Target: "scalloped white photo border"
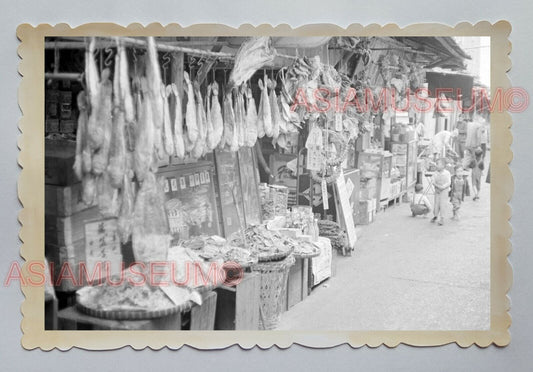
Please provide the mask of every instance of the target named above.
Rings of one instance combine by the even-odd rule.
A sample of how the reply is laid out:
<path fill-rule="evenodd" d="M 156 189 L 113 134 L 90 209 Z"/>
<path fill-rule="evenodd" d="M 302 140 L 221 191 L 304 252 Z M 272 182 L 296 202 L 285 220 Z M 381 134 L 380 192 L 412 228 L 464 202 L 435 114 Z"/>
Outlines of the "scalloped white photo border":
<path fill-rule="evenodd" d="M 492 344 L 503 346 L 509 344 L 511 319 L 509 312 L 510 305 L 507 293 L 512 283 L 512 270 L 507 258 L 511 250 L 510 237 L 513 231 L 510 224 L 511 210 L 508 203 L 512 195 L 514 182 L 509 166 L 512 156 L 511 115 L 507 111 L 491 113 L 491 206 L 490 329 L 483 331 L 458 330 L 454 331 L 126 331 L 53 331 L 44 329 L 44 287 L 22 286 L 25 300 L 21 307 L 22 317 L 21 328 L 23 333 L 21 343 L 24 348 L 49 350 L 55 348 L 65 350 L 75 347 L 93 350 L 104 350 L 124 347 L 160 349 L 164 347 L 178 349 L 185 345 L 200 349 L 221 349 L 237 344 L 244 349 L 273 347 L 287 348 L 294 344 L 317 348 L 326 348 L 348 343 L 353 347 L 386 345 L 393 348 L 401 343 L 414 346 L 433 346 L 455 343 L 462 347 L 476 345 L 486 347 Z M 28 273 L 28 262 L 44 260 L 44 138 L 43 134 L 44 116 L 44 41 L 47 36 L 252 36 L 260 35 L 289 36 L 489 36 L 491 41 L 491 90 L 511 88 L 507 73 L 511 68 L 509 35 L 512 27 L 506 20 L 495 23 L 481 22 L 474 25 L 464 22 L 453 27 L 441 24 L 421 23 L 401 28 L 394 24 L 382 26 L 375 24 L 364 26 L 356 24 L 343 28 L 330 24 L 311 24 L 293 29 L 285 24 L 274 26 L 266 24 L 255 26 L 247 24 L 234 28 L 218 24 L 200 24 L 183 27 L 177 24 L 162 25 L 156 22 L 145 26 L 135 23 L 125 27 L 110 23 L 91 23 L 72 28 L 67 24 L 42 24 L 35 27 L 24 23 L 17 28 L 17 35 L 21 42 L 18 51 L 21 61 L 18 69 L 22 77 L 17 97 L 22 114 L 19 124 L 21 134 L 18 140 L 20 151 L 18 160 L 21 170 L 18 182 L 18 194 L 23 208 L 19 213 L 21 248 L 20 253 L 26 262 L 23 267 L 23 275 Z"/>

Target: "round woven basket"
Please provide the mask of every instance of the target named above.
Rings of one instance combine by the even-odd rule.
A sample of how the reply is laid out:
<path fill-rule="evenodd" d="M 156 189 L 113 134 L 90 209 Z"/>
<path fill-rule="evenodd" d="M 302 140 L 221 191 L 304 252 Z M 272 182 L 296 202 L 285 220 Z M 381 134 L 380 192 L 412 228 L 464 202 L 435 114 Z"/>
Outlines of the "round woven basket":
<path fill-rule="evenodd" d="M 252 271 L 260 273 L 260 318 L 259 325 L 261 330 L 270 330 L 275 328 L 279 322 L 282 309 L 282 300 L 286 294 L 288 274 L 290 268 L 295 262 L 293 255 L 290 255 L 282 261 L 266 262 L 259 262 L 251 267 Z"/>

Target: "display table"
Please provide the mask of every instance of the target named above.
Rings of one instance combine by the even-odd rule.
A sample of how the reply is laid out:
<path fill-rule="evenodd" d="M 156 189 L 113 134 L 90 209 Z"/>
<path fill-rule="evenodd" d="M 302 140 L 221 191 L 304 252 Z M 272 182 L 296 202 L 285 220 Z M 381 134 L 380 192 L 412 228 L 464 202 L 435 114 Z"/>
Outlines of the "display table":
<path fill-rule="evenodd" d="M 217 294 L 217 298 L 215 322 L 215 330 L 257 330 L 259 326 L 259 304 L 260 282 L 260 277 L 258 273 L 244 273 L 242 281 L 238 284 L 234 286 L 222 286 L 216 289 Z"/>
<path fill-rule="evenodd" d="M 331 243 L 329 239 L 324 237 L 319 237 L 316 243 L 320 248 L 320 255 L 316 257 L 310 259 L 310 285 L 313 287 L 319 284 L 325 280 L 332 276 L 332 248 Z"/>
<path fill-rule="evenodd" d="M 58 316 L 59 329 L 64 330 L 180 330 L 184 329 L 197 330 L 214 330 L 214 324 L 217 294 L 213 290 L 203 294 L 203 301 L 202 306 L 195 306 L 189 311 L 182 313 L 178 312 L 168 316 L 158 318 L 142 320 L 114 320 L 94 317 L 85 314 L 80 311 L 74 306 L 69 307 L 59 311 Z"/>

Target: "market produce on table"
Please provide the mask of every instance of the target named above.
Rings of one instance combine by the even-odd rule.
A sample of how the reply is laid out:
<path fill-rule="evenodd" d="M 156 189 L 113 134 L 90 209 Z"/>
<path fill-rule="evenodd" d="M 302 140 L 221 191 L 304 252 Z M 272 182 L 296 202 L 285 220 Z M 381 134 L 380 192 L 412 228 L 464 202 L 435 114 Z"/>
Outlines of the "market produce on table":
<path fill-rule="evenodd" d="M 155 283 L 139 283 L 142 277 L 129 268 L 123 271 L 120 275 L 101 285 L 95 286 L 87 286 L 77 291 L 76 296 L 77 303 L 88 309 L 105 312 L 120 311 L 155 311 L 171 309 L 176 307 L 185 305 L 188 301 L 195 300 L 199 297 L 197 292 L 184 286 L 172 286 L 172 299 L 168 296 L 162 288 Z M 141 271 L 137 269 L 134 271 Z"/>
<path fill-rule="evenodd" d="M 326 220 L 319 220 L 318 223 L 319 231 L 319 235 L 330 239 L 333 248 L 337 249 L 339 251 L 349 247 L 347 235 L 344 229 L 341 228 L 337 222 Z"/>
<path fill-rule="evenodd" d="M 220 260 L 224 262 L 234 262 L 243 266 L 248 266 L 257 262 L 257 257 L 250 251 L 231 244 L 223 238 L 218 236 L 199 236 L 180 242 L 180 246 L 194 251 L 199 256 L 208 261 L 216 261 Z"/>
<path fill-rule="evenodd" d="M 276 259 L 280 259 L 289 255 L 294 249 L 297 242 L 284 236 L 278 232 L 269 230 L 265 225 L 257 225 L 255 226 L 251 226 L 242 231 L 232 234 L 228 240 L 231 245 L 242 247 L 257 255 L 259 261 L 266 261 Z"/>

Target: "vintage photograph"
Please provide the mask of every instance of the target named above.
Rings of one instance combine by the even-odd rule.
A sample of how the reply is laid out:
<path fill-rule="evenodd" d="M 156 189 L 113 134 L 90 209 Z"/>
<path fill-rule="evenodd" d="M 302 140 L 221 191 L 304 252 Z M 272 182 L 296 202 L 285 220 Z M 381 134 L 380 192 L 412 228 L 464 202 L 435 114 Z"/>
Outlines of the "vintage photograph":
<path fill-rule="evenodd" d="M 506 326 L 505 287 L 510 280 L 506 269 L 505 226 L 506 200 L 495 197 L 494 189 L 506 190 L 503 167 L 507 165 L 508 147 L 502 144 L 507 128 L 495 125 L 505 112 L 498 104 L 507 93 L 497 92 L 504 73 L 494 79 L 497 63 L 493 47 L 506 37 L 494 38 L 490 32 L 443 32 L 434 37 L 420 32 L 356 34 L 336 33 L 218 33 L 225 36 L 171 32 L 47 32 L 41 43 L 39 83 L 43 89 L 39 129 L 30 133 L 36 143 L 43 143 L 43 173 L 34 179 L 44 182 L 43 212 L 44 240 L 25 260 L 42 264 L 46 279 L 41 305 L 45 335 L 77 335 L 77 331 L 174 331 L 176 343 L 203 347 L 268 343 L 328 346 L 342 342 L 378 343 L 410 340 L 411 344 L 434 345 L 457 340 L 460 334 L 487 346 Z M 124 333 L 109 332 L 109 345 L 169 345 L 164 332 L 135 334 L 135 341 L 122 341 Z M 89 348 L 98 345 L 99 332 L 82 332 Z M 45 261 L 31 261 L 40 250 Z M 321 332 L 332 332 L 322 343 Z"/>
<path fill-rule="evenodd" d="M 47 329 L 302 330 L 484 330 L 490 327 L 490 38 L 482 37 L 48 37 L 45 42 L 45 244 L 53 285 L 45 305 Z"/>

